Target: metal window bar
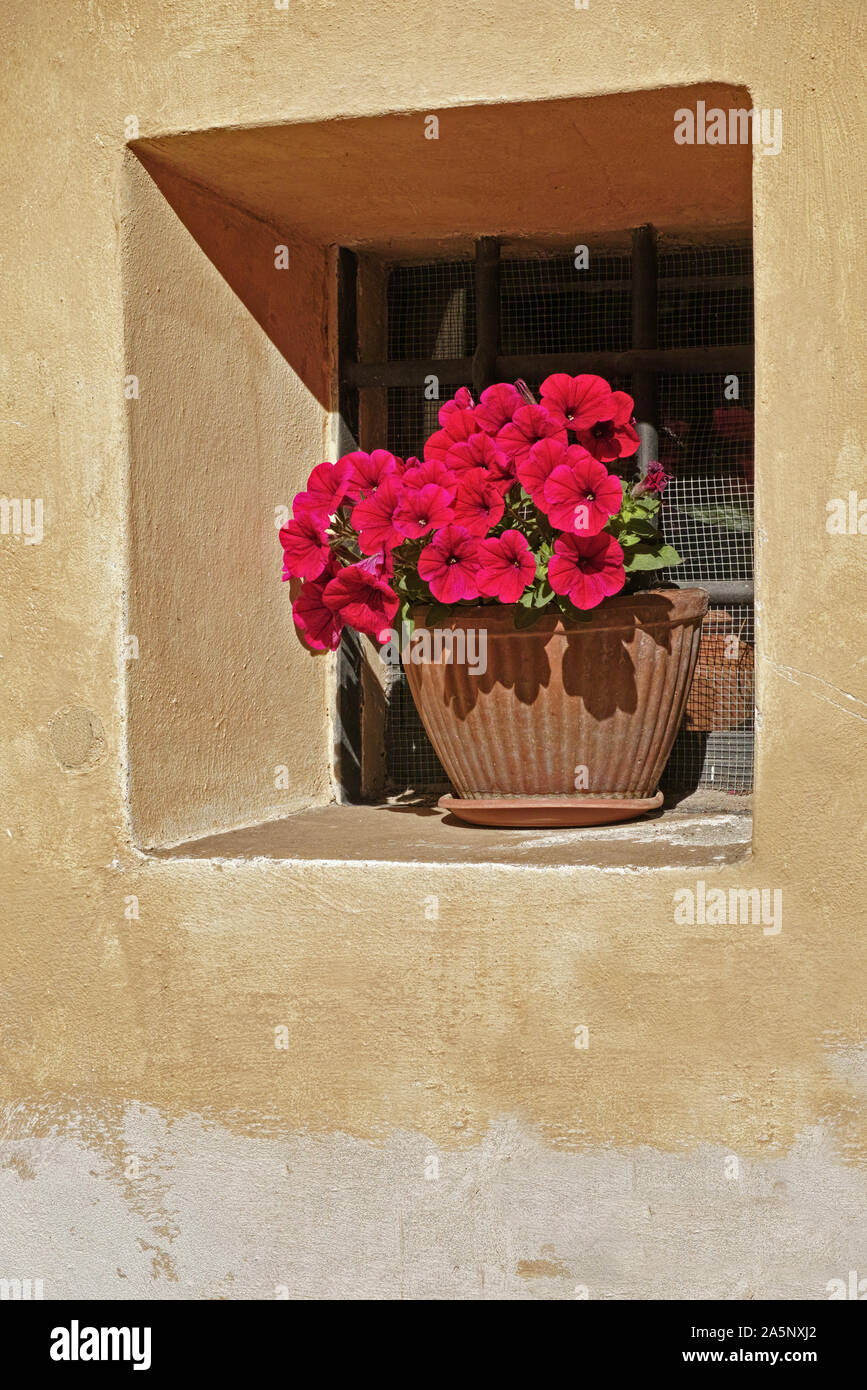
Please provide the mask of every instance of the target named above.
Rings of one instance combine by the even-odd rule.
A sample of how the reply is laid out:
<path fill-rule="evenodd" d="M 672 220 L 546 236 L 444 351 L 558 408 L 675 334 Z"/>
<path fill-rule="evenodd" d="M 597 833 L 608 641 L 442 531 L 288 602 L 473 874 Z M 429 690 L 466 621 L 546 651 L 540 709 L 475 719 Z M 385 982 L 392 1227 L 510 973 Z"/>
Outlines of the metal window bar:
<path fill-rule="evenodd" d="M 362 668 L 363 658 L 361 642 L 357 634 L 348 629 L 343 635 L 337 653 L 337 698 L 335 704 L 335 780 L 342 801 L 353 803 L 361 802 L 364 792 L 362 769 Z M 358 290 L 357 257 L 346 248 L 339 248 L 337 260 L 338 370 L 339 449 L 341 453 L 353 449 L 359 430 L 359 391 L 349 381 L 349 369 L 358 357 Z"/>
<path fill-rule="evenodd" d="M 353 342 L 341 354 L 341 405 L 357 423 L 359 393 L 374 387 L 388 397 L 388 446 L 403 456 L 420 452 L 442 402 L 471 381 L 476 394 L 494 381 L 524 377 L 532 387 L 553 371 L 595 371 L 634 395 L 640 438 L 639 467 L 659 457 L 675 465 L 665 511 L 666 532 L 685 560 L 667 582 L 699 583 L 710 591 L 711 601 L 690 707 L 665 774 L 668 786 L 747 791 L 752 787 L 752 674 L 753 628 L 751 475 L 751 438 L 720 439 L 713 430 L 727 380 L 735 374 L 743 390 L 738 410 L 752 407 L 752 279 L 750 246 L 659 247 L 652 226 L 633 230 L 630 251 L 592 254 L 590 268 L 577 275 L 570 257 L 554 255 L 521 259 L 490 237 L 477 242 L 474 260 L 394 266 L 387 275 L 388 360 L 358 361 L 357 325 L 348 309 L 343 315 Z M 389 790 L 436 790 L 449 785 L 417 715 L 401 671 L 389 671 L 386 686 L 385 761 Z M 350 652 L 346 701 L 357 703 L 358 652 Z M 341 251 L 341 285 L 352 294 L 352 277 Z M 439 399 L 428 400 L 421 384 L 436 377 Z M 348 799 L 357 799 L 358 778 L 345 788 Z M 349 743 L 361 733 L 347 720 Z M 744 415 L 736 423 L 743 437 Z"/>

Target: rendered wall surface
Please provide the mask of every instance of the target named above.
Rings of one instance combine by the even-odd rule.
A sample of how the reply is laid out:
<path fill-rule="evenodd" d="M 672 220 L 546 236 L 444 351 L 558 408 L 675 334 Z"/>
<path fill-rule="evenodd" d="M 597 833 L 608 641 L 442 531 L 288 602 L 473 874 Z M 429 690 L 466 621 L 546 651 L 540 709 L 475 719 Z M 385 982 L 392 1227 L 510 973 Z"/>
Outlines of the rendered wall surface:
<path fill-rule="evenodd" d="M 177 196 L 184 215 L 205 243 L 247 274 L 239 290 L 257 313 L 248 312 L 137 162 L 129 155 L 124 219 L 126 371 L 137 377 L 138 398 L 129 400 L 129 589 L 125 629 L 137 639 L 136 655 L 126 663 L 129 685 L 128 761 L 133 830 L 141 845 L 179 841 L 219 826 L 243 824 L 330 797 L 327 662 L 312 662 L 294 638 L 288 589 L 280 592 L 281 555 L 275 514 L 302 488 L 311 464 L 327 454 L 326 330 L 329 299 L 325 248 L 311 247 L 188 186 Z M 292 277 L 274 270 L 281 245 L 292 262 Z M 288 365 L 294 359 L 311 387 Z"/>
<path fill-rule="evenodd" d="M 272 1296 L 278 1284 L 304 1296 L 570 1297 L 580 1283 L 595 1297 L 823 1297 L 827 1280 L 867 1268 L 867 1171 L 864 886 L 864 536 L 827 533 L 827 501 L 864 488 L 865 285 L 858 169 L 864 169 L 863 23 L 856 5 L 691 4 L 492 4 L 305 3 L 280 12 L 264 2 L 7 6 L 1 17 L 8 182 L 1 210 L 3 496 L 44 499 L 43 543 L 0 535 L 2 691 L 0 1051 L 0 1276 L 44 1277 L 49 1296 Z M 125 118 L 135 114 L 143 142 L 189 132 L 593 95 L 721 82 L 747 87 L 756 106 L 783 111 L 782 153 L 753 156 L 757 371 L 758 749 L 754 852 L 748 863 L 706 867 L 707 884 L 783 890 L 783 929 L 675 925 L 671 897 L 696 881 L 679 870 L 342 862 L 334 843 L 316 860 L 212 862 L 150 858 L 135 847 L 128 806 L 130 758 L 160 759 L 154 732 L 127 746 L 139 696 L 121 649 L 132 613 L 150 644 L 175 643 L 129 558 L 148 538 L 149 510 L 134 493 L 137 424 L 123 389 L 150 285 L 122 274 L 145 176 L 126 147 Z M 162 565 L 177 561 L 173 615 L 213 634 L 216 664 L 237 656 L 227 780 L 218 776 L 219 712 L 203 689 L 185 767 L 165 766 L 171 796 L 142 803 L 143 824 L 159 839 L 203 830 L 257 796 L 244 753 L 247 721 L 263 721 L 269 755 L 290 720 L 302 797 L 327 801 L 324 673 L 314 703 L 292 708 L 277 685 L 299 668 L 278 577 L 262 595 L 256 563 L 268 551 L 262 505 L 298 479 L 283 460 L 325 439 L 317 352 L 274 343 L 280 317 L 261 290 L 258 321 L 245 310 L 169 207 L 153 203 L 164 229 L 154 287 L 182 263 L 192 299 L 174 304 L 163 350 L 144 371 L 168 394 L 181 371 L 201 381 L 203 412 L 182 414 L 153 465 L 179 511 L 153 545 Z M 228 517 L 198 517 L 184 470 L 208 464 L 215 426 L 258 471 L 232 494 L 251 549 L 240 551 Z M 279 671 L 254 690 L 237 647 L 248 608 Z M 210 770 L 210 822 L 184 788 Z M 326 275 L 314 241 L 294 248 L 313 280 Z M 237 400 L 220 398 L 219 352 Z M 203 525 L 184 560 L 182 532 Z M 589 1027 L 589 1047 L 573 1046 L 577 1025 Z M 594 177 L 576 149 L 575 179 Z M 214 335 L 232 321 L 231 351 Z"/>

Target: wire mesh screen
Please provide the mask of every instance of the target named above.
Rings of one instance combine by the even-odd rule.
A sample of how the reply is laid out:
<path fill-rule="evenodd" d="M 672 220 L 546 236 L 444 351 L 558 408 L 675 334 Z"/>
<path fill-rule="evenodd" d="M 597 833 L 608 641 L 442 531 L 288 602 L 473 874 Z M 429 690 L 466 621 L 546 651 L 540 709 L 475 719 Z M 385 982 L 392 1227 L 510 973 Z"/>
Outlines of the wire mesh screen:
<path fill-rule="evenodd" d="M 474 267 L 471 260 L 394 266 L 388 276 L 388 351 L 390 360 L 462 357 L 471 354 L 475 347 Z"/>
<path fill-rule="evenodd" d="M 751 582 L 753 578 L 753 374 L 742 373 L 737 377 L 718 375 L 662 376 L 659 387 L 660 453 L 673 475 L 666 494 L 663 518 L 664 533 L 680 554 L 683 562 L 667 576 L 680 585 L 713 581 Z M 733 609 L 711 608 L 705 620 L 691 699 L 713 700 L 713 709 L 688 712 L 667 767 L 662 785 L 672 789 L 706 788 L 741 793 L 753 790 L 753 609 L 746 605 Z M 730 341 L 745 330 L 737 322 L 722 325 L 714 318 L 714 332 Z M 718 292 L 709 302 L 716 306 Z"/>
<path fill-rule="evenodd" d="M 666 492 L 662 518 L 667 537 L 678 550 L 683 562 L 667 576 L 680 584 L 713 580 L 751 581 L 753 577 L 753 376 L 741 373 L 736 386 L 730 377 L 718 376 L 665 376 L 659 382 L 660 457 L 673 476 Z M 739 389 L 739 402 L 726 401 L 725 390 Z"/>
<path fill-rule="evenodd" d="M 663 513 L 666 535 L 684 560 L 668 577 L 680 584 L 753 580 L 753 433 L 754 379 L 751 373 L 721 375 L 672 375 L 659 378 L 660 457 L 673 474 Z M 681 789 L 701 787 L 739 794 L 753 790 L 753 623 L 753 607 L 747 604 L 710 609 L 704 623 L 696 673 L 684 722 L 665 772 L 664 786 Z M 712 347 L 751 343 L 754 336 L 752 246 L 679 247 L 661 252 L 659 259 L 658 340 L 660 348 Z"/>
<path fill-rule="evenodd" d="M 471 356 L 476 347 L 474 273 L 472 261 L 460 261 L 393 267 L 389 274 L 387 295 L 388 349 L 389 360 L 461 358 Z M 438 411 L 445 400 L 450 399 L 457 389 L 429 381 L 436 373 L 433 365 L 430 372 L 421 375 L 418 386 L 390 388 L 388 392 L 388 447 L 401 457 L 420 456 L 426 439 L 438 428 Z"/>
<path fill-rule="evenodd" d="M 576 267 L 576 258 L 568 256 L 504 260 L 501 267 L 500 288 L 501 343 L 503 355 L 592 351 L 623 351 L 629 349 L 631 334 L 631 256 L 627 254 L 599 254 L 590 254 L 586 268 Z"/>
<path fill-rule="evenodd" d="M 429 740 L 416 710 L 405 675 L 400 667 L 390 664 L 387 669 L 385 683 L 386 708 L 385 729 L 386 772 L 387 789 L 391 792 L 448 790 L 449 786 L 448 778 Z"/>
<path fill-rule="evenodd" d="M 742 372 L 740 376 L 687 374 L 659 377 L 660 460 L 673 474 L 664 509 L 666 535 L 684 559 L 667 577 L 678 584 L 753 580 L 752 468 L 753 377 Z M 563 255 L 504 258 L 500 278 L 500 350 L 503 355 L 626 351 L 631 343 L 631 255 L 627 252 L 591 252 L 586 267 Z M 753 743 L 753 605 L 742 604 L 712 609 L 706 619 L 690 704 L 663 782 L 678 789 L 711 788 L 741 794 L 752 789 Z M 389 358 L 429 360 L 431 366 L 414 387 L 388 388 L 388 447 L 403 457 L 421 455 L 426 437 L 437 428 L 437 411 L 458 388 L 432 385 L 436 359 L 471 356 L 476 346 L 473 263 L 468 261 L 393 266 L 387 283 Z M 658 332 L 660 348 L 684 348 L 751 343 L 753 335 L 752 250 L 747 246 L 661 247 L 659 257 Z M 444 789 L 448 781 L 419 720 L 401 669 L 391 667 L 386 678 L 386 774 L 389 791 Z M 630 390 L 630 379 L 624 376 L 611 382 L 618 389 Z"/>
<path fill-rule="evenodd" d="M 754 621 L 752 604 L 710 608 L 704 621 L 698 659 L 683 724 L 665 771 L 665 787 L 691 789 L 697 785 L 734 794 L 751 793 L 753 783 L 754 717 Z"/>

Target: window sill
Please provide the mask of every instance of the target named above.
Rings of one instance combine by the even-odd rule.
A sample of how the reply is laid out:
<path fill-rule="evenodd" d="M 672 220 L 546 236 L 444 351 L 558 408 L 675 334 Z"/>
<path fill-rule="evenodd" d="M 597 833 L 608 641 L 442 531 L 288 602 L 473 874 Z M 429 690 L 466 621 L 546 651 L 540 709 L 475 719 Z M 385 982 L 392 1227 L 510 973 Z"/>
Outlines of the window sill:
<path fill-rule="evenodd" d="M 688 869 L 737 863 L 750 856 L 752 828 L 751 799 L 718 793 L 698 792 L 639 821 L 606 827 L 564 830 L 496 830 L 463 825 L 426 802 L 313 807 L 284 818 L 148 852 L 159 860 L 272 861 L 381 864 L 494 865 L 540 869 L 579 867 L 621 871 L 660 868 Z"/>

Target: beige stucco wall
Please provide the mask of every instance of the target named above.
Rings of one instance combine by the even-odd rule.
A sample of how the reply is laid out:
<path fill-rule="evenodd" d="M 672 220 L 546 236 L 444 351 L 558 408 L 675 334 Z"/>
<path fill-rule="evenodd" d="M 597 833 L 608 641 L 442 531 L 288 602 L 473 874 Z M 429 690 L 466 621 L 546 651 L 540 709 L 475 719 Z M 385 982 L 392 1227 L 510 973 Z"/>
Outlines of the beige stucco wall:
<path fill-rule="evenodd" d="M 188 223 L 226 266 L 248 272 L 235 292 L 133 156 L 128 155 L 124 175 L 123 259 L 126 374 L 136 375 L 138 395 L 128 400 L 129 502 L 126 633 L 137 638 L 127 668 L 129 793 L 134 839 L 144 845 L 176 842 L 221 826 L 248 823 L 329 798 L 328 663 L 311 661 L 293 636 L 288 590 L 282 592 L 278 526 L 313 464 L 327 456 L 330 426 L 326 388 L 328 292 L 326 249 L 313 247 L 194 188 L 184 187 L 181 207 Z M 283 246 L 292 274 L 275 268 Z"/>
<path fill-rule="evenodd" d="M 46 1294 L 273 1296 L 277 1284 L 305 1294 L 570 1297 L 580 1283 L 595 1297 L 822 1296 L 826 1280 L 867 1262 L 859 1215 L 867 1198 L 863 983 L 864 537 L 827 534 L 826 501 L 864 487 L 865 361 L 859 193 L 865 150 L 858 9 L 847 4 L 601 4 L 579 12 L 562 0 L 477 5 L 468 42 L 466 6 L 344 3 L 121 4 L 6 6 L 2 18 L 6 149 L 14 173 L 3 200 L 2 494 L 45 499 L 43 544 L 2 536 L 2 1035 L 0 1091 L 7 1108 L 0 1275 L 46 1277 Z M 127 682 L 132 717 L 136 680 L 120 657 L 131 608 L 150 645 L 170 640 L 128 565 L 148 515 L 130 495 L 136 427 L 122 388 L 136 322 L 122 272 L 132 171 L 123 122 L 136 114 L 143 139 L 175 132 L 601 93 L 717 81 L 746 85 L 758 106 L 783 109 L 783 152 L 753 160 L 756 264 L 759 744 L 754 853 L 748 864 L 706 869 L 708 882 L 783 889 L 783 932 L 674 925 L 672 891 L 695 882 L 680 871 L 341 863 L 335 845 L 318 861 L 212 863 L 147 859 L 133 847 L 128 809 Z M 288 367 L 267 332 L 243 312 L 193 241 L 168 219 L 161 254 L 184 265 L 192 297 L 154 370 L 164 392 L 176 370 L 198 373 L 207 409 L 176 422 L 186 461 L 206 463 L 215 421 L 249 459 L 256 399 L 256 498 L 235 479 L 233 499 L 254 534 L 243 572 L 219 566 L 174 603 L 215 636 L 215 664 L 228 658 L 218 605 L 249 605 L 276 661 L 295 662 L 280 584 L 258 593 L 255 552 L 266 553 L 261 505 L 297 465 L 282 457 L 321 438 L 321 415 L 280 413 Z M 236 708 L 263 722 L 273 750 L 280 717 L 311 730 L 302 782 L 312 801 L 327 795 L 320 705 L 288 709 L 272 675 L 253 688 L 237 651 Z M 225 360 L 237 406 L 219 400 L 209 362 L 208 301 L 236 326 L 238 352 Z M 256 799 L 241 747 L 224 783 L 213 766 L 211 816 Z M 183 528 L 197 524 L 183 475 L 160 463 L 178 493 L 177 534 L 157 538 L 166 564 Z M 167 768 L 177 820 L 158 831 L 197 824 L 183 767 Z M 197 714 L 218 738 L 206 691 Z M 204 517 L 219 547 L 232 527 Z M 57 1205 L 74 1215 L 67 1235 L 56 1230 Z M 590 1048 L 573 1047 L 577 1024 L 590 1027 Z M 725 1178 L 725 1156 L 740 1157 L 740 1177 Z M 152 725 L 140 752 L 159 758 Z M 277 1026 L 288 1027 L 288 1051 L 273 1046 Z M 424 1177 L 429 1156 L 439 1155 L 440 1178 Z"/>

